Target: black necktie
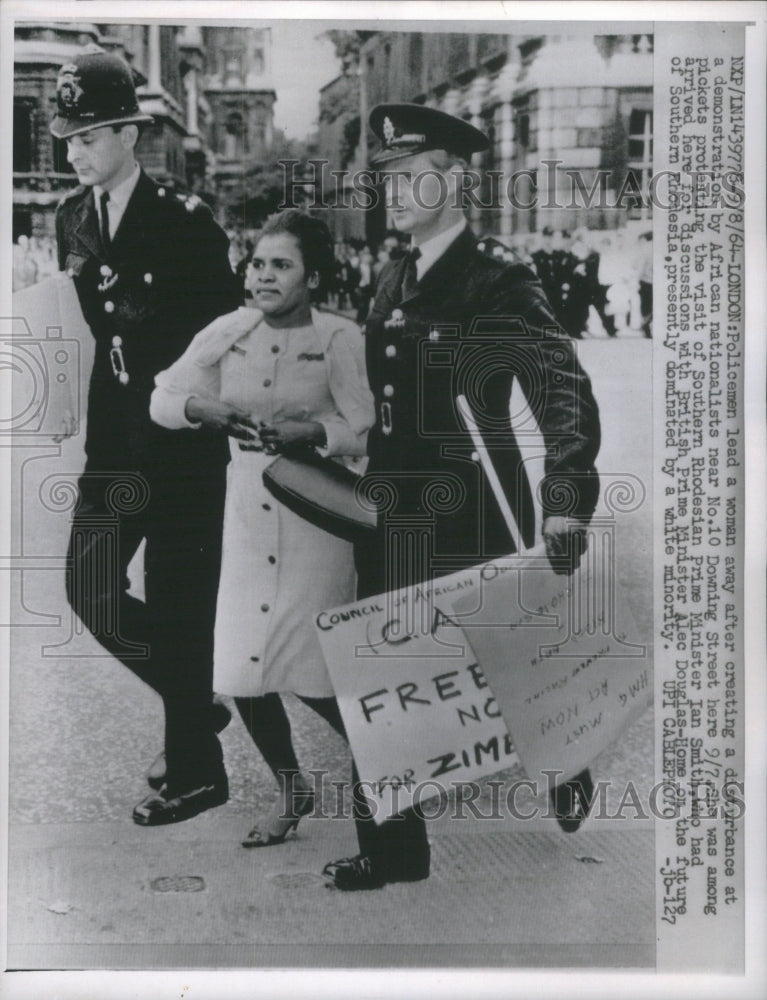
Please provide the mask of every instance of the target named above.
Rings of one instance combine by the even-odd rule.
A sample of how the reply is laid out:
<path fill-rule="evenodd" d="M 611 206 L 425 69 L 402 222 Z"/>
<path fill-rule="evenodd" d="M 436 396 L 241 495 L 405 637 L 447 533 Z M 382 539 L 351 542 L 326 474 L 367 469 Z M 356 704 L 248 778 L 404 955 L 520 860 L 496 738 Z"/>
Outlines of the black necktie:
<path fill-rule="evenodd" d="M 109 200 L 109 193 L 105 190 L 100 197 L 100 219 L 101 227 L 100 227 L 102 243 L 105 250 L 109 251 L 111 247 L 111 240 L 109 224 L 108 204 Z"/>
<path fill-rule="evenodd" d="M 416 262 L 421 257 L 421 252 L 418 247 L 414 247 L 406 254 L 405 258 L 406 264 L 403 276 L 402 289 L 402 296 L 403 300 L 409 298 L 416 292 L 418 280 Z"/>

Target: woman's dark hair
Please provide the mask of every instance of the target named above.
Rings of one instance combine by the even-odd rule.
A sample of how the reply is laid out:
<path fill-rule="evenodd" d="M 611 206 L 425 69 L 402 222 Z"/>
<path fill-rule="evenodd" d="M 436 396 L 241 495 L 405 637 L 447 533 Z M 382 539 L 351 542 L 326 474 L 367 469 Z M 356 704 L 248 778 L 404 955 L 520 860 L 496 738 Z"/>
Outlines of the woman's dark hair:
<path fill-rule="evenodd" d="M 288 234 L 293 236 L 298 243 L 307 277 L 313 273 L 317 273 L 319 277 L 319 287 L 312 290 L 312 298 L 321 297 L 335 272 L 335 261 L 333 237 L 325 223 L 296 209 L 287 209 L 280 213 L 270 216 L 257 236 L 256 245 L 261 238 L 269 235 Z"/>

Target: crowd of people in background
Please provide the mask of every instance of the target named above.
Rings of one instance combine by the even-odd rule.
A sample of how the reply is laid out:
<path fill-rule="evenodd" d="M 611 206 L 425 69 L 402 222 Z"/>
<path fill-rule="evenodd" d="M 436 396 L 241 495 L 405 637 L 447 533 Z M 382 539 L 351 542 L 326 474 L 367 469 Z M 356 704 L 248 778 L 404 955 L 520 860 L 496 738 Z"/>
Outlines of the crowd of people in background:
<path fill-rule="evenodd" d="M 514 235 L 507 245 L 490 236 L 479 243 L 483 251 L 506 261 L 519 261 L 535 269 L 560 324 L 573 338 L 651 336 L 652 320 L 652 232 L 650 228 L 601 230 L 576 229 L 572 232 L 544 227 L 540 233 Z M 325 305 L 353 317 L 360 324 L 366 319 L 378 276 L 387 261 L 402 255 L 408 249 L 396 232 L 389 232 L 378 246 L 372 247 L 358 239 L 338 240 L 335 245 L 335 276 L 326 295 Z M 58 270 L 54 238 L 20 236 L 13 247 L 13 291 L 28 287 L 54 274 Z M 230 232 L 230 264 L 244 285 L 246 267 L 252 254 L 255 233 Z"/>

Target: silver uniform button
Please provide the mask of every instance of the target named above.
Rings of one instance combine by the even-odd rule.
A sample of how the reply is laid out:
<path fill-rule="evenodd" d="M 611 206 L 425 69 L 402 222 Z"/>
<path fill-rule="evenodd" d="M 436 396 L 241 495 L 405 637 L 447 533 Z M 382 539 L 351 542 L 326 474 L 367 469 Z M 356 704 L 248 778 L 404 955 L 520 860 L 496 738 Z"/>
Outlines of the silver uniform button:
<path fill-rule="evenodd" d="M 104 308 L 105 312 L 110 313 L 114 312 L 115 306 L 112 301 L 106 301 L 104 304 Z"/>
<path fill-rule="evenodd" d="M 471 455 L 471 460 L 475 462 L 479 462 L 480 460 L 480 456 L 478 452 L 477 451 L 473 451 Z"/>
<path fill-rule="evenodd" d="M 153 277 L 151 273 L 146 273 L 144 276 L 144 282 L 148 285 L 152 284 Z"/>
<path fill-rule="evenodd" d="M 121 371 L 118 376 L 120 383 L 124 385 L 129 382 L 129 374 L 125 371 Z"/>
<path fill-rule="evenodd" d="M 112 345 L 115 349 L 121 347 L 123 342 L 121 336 L 114 336 L 112 339 Z"/>
<path fill-rule="evenodd" d="M 394 394 L 394 389 L 392 385 L 385 385 L 383 388 L 383 392 L 384 396 L 388 397 L 392 397 Z"/>
<path fill-rule="evenodd" d="M 100 274 L 105 277 L 110 277 L 113 273 L 111 269 L 108 265 L 105 264 L 100 267 Z"/>
<path fill-rule="evenodd" d="M 397 350 L 395 345 L 391 344 L 386 346 L 385 353 L 387 358 L 395 358 L 397 354 Z"/>
<path fill-rule="evenodd" d="M 432 341 L 438 341 L 440 338 L 440 334 L 438 330 L 432 330 L 429 334 L 429 339 Z"/>

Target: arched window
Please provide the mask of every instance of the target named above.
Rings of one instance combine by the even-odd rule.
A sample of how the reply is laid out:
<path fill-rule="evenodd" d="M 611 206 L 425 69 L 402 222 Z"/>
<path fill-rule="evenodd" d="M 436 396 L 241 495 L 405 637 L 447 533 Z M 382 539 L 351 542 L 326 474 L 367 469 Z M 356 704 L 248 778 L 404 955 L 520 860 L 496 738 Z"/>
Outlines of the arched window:
<path fill-rule="evenodd" d="M 13 172 L 30 172 L 33 168 L 32 160 L 33 146 L 33 107 L 26 101 L 14 100 L 13 127 Z"/>
<path fill-rule="evenodd" d="M 225 119 L 225 156 L 229 159 L 234 159 L 245 154 L 244 142 L 245 130 L 244 120 L 242 114 L 238 112 L 230 112 Z"/>

